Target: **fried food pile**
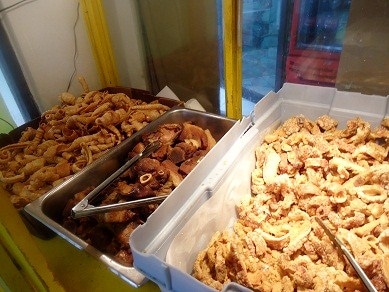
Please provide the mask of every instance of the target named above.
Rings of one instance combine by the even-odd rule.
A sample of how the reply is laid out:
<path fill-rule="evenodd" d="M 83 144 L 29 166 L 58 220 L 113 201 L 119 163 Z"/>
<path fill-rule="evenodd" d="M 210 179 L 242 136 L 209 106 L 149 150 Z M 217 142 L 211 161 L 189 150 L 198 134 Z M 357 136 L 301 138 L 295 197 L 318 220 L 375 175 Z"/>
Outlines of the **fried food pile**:
<path fill-rule="evenodd" d="M 216 143 L 210 131 L 202 128 L 189 122 L 173 124 L 161 124 L 156 131 L 142 135 L 142 139 L 128 155 L 132 157 L 141 152 L 150 142 L 158 141 L 162 142 L 162 146 L 148 157 L 142 158 L 118 179 L 98 195 L 99 202 L 92 201 L 94 206 L 99 206 L 170 194 L 192 170 Z M 144 223 L 149 216 L 160 204 L 150 204 L 132 209 L 117 211 L 76 219 L 71 217 L 71 209 L 87 195 L 94 188 L 91 187 L 75 195 L 67 204 L 63 211 L 61 224 L 68 230 L 123 265 L 132 266 L 133 260 L 129 244 L 129 236 L 137 226 Z"/>
<path fill-rule="evenodd" d="M 61 104 L 42 114 L 40 123 L 37 129 L 29 127 L 25 130 L 17 143 L 8 145 L 0 149 L 0 182 L 11 194 L 10 199 L 14 206 L 19 209 L 41 196 L 73 174 L 79 171 L 102 155 L 109 149 L 113 147 L 167 111 L 169 107 L 158 102 L 158 100 L 148 103 L 142 100 L 133 98 L 123 93 L 109 94 L 108 92 L 90 91 L 85 84 L 83 93 L 79 98 L 67 92 L 60 95 Z"/>
<path fill-rule="evenodd" d="M 264 141 L 255 151 L 256 164 L 252 174 L 252 197 L 242 202 L 236 207 L 237 219 L 232 230 L 225 230 L 216 233 L 206 249 L 199 253 L 193 268 L 194 277 L 212 287 L 221 290 L 223 285 L 233 281 L 257 291 L 365 291 L 364 286 L 349 263 L 334 246 L 313 217 L 318 216 L 350 250 L 378 291 L 389 291 L 389 158 L 389 128 L 387 119 L 376 129 L 372 130 L 369 123 L 359 118 L 349 120 L 345 129 L 337 129 L 337 121 L 328 116 L 319 117 L 315 122 L 301 116 L 296 116 L 289 119 L 272 133 L 265 136 Z"/>

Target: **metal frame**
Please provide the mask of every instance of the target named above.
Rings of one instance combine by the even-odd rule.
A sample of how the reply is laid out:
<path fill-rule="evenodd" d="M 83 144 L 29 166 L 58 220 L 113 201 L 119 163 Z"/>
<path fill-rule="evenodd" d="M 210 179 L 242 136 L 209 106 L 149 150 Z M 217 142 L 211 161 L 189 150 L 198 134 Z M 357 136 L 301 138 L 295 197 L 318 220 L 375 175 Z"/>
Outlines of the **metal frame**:
<path fill-rule="evenodd" d="M 228 118 L 239 119 L 242 117 L 242 31 L 241 27 L 242 9 L 242 0 L 223 0 L 222 6 L 223 14 L 223 37 L 224 59 L 225 79 L 226 101 L 226 112 Z"/>
<path fill-rule="evenodd" d="M 81 0 L 80 2 L 83 12 L 85 22 L 94 55 L 100 78 L 103 87 L 116 86 L 118 85 L 118 71 L 116 65 L 112 47 L 104 11 L 102 0 Z"/>

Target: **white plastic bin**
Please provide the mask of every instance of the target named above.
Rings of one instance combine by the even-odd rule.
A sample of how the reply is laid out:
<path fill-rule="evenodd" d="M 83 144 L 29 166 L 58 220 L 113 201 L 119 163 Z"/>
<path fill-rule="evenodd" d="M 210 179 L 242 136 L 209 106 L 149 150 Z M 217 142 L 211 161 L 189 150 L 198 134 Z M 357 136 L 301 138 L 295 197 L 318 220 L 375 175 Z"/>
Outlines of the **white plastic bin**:
<path fill-rule="evenodd" d="M 197 190 L 188 185 L 168 198 L 163 206 L 153 213 L 146 223 L 135 230 L 130 239 L 130 243 L 134 257 L 134 266 L 152 280 L 158 284 L 163 291 L 215 291 L 191 276 L 192 268 L 198 252 L 206 247 L 212 236 L 215 232 L 231 226 L 235 219 L 235 205 L 245 196 L 250 196 L 251 173 L 255 165 L 254 149 L 261 143 L 265 133 L 273 129 L 291 116 L 302 114 L 311 119 L 315 119 L 327 113 L 339 121 L 339 127 L 344 128 L 348 119 L 358 116 L 377 126 L 385 116 L 389 116 L 389 104 L 388 97 L 369 95 L 365 95 L 358 93 L 340 92 L 333 88 L 290 84 L 285 84 L 278 93 L 271 92 L 256 105 L 251 117 L 244 118 L 219 142 L 218 149 L 228 150 L 220 160 L 216 161 L 212 156 L 208 156 L 208 160 L 202 166 L 209 171 L 209 174 Z M 247 291 L 248 289 L 232 282 L 222 291 Z"/>

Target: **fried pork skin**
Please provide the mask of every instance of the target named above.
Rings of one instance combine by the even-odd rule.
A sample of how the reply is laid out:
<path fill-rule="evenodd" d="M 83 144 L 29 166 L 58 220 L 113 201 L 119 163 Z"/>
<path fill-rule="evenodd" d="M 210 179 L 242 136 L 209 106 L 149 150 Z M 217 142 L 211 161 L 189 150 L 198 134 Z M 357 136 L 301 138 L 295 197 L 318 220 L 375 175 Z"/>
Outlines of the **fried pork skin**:
<path fill-rule="evenodd" d="M 389 163 L 388 159 L 389 145 L 389 129 L 386 119 L 378 129 L 372 129 L 368 123 L 359 118 L 351 119 L 344 130 L 337 129 L 337 121 L 328 116 L 322 116 L 313 122 L 301 115 L 289 119 L 275 131 L 264 138 L 264 142 L 256 150 L 256 166 L 252 174 L 252 197 L 237 206 L 237 220 L 232 231 L 217 232 L 206 249 L 199 253 L 193 269 L 194 277 L 214 288 L 221 290 L 225 284 L 234 281 L 256 291 L 364 291 L 364 287 L 351 266 L 333 245 L 313 218 L 319 216 L 351 251 L 368 276 L 379 291 L 388 291 L 389 283 L 389 218 Z"/>
<path fill-rule="evenodd" d="M 20 209 L 47 192 L 100 157 L 107 151 L 166 112 L 170 108 L 156 101 L 149 103 L 133 98 L 123 93 L 111 94 L 107 92 L 93 91 L 86 91 L 79 98 L 67 92 L 60 95 L 60 104 L 43 113 L 38 128 L 34 129 L 30 127 L 23 132 L 20 140 L 16 143 L 0 148 L 0 184 L 10 192 L 10 199 L 16 209 Z M 88 88 L 84 79 L 80 79 L 84 89 Z"/>

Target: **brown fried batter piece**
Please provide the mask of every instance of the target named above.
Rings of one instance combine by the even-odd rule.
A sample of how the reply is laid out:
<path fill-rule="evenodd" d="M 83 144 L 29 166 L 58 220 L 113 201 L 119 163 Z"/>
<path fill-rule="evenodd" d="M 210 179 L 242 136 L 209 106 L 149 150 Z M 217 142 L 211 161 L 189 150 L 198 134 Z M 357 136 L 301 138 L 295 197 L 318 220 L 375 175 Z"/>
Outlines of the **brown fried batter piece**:
<path fill-rule="evenodd" d="M 156 131 L 143 135 L 142 138 L 143 141 L 148 141 L 149 143 L 155 141 L 159 141 L 165 144 L 171 144 L 177 137 L 177 136 L 181 134 L 182 128 L 181 124 L 162 124 L 164 125 L 160 125 Z"/>
<path fill-rule="evenodd" d="M 305 118 L 302 116 L 295 116 L 297 117 L 293 117 L 285 121 L 280 128 L 285 134 L 286 136 L 290 136 L 291 134 L 299 132 L 302 129 L 304 125 Z"/>
<path fill-rule="evenodd" d="M 134 165 L 133 170 L 136 173 L 141 176 L 142 175 L 146 173 L 151 173 L 156 171 L 160 166 L 161 165 L 159 161 L 158 160 L 147 157 L 146 157 L 142 159 L 141 159 Z"/>
<path fill-rule="evenodd" d="M 114 211 L 106 213 L 100 214 L 98 218 L 99 218 L 100 221 L 107 223 L 113 223 L 117 222 L 119 223 L 123 222 L 127 222 L 130 220 L 131 220 L 137 216 L 132 210 L 121 210 L 119 211 Z"/>
<path fill-rule="evenodd" d="M 197 150 L 197 147 L 190 143 L 182 142 L 175 144 L 175 147 L 171 148 L 168 152 L 168 159 L 170 159 L 173 163 L 178 164 L 189 158 L 193 156 L 193 152 L 194 154 Z"/>
<path fill-rule="evenodd" d="M 208 147 L 208 137 L 204 130 L 200 127 L 187 122 L 183 124 L 183 128 L 181 133 L 178 139 L 181 141 L 189 142 L 190 143 L 197 148 L 203 149 L 207 149 Z"/>
<path fill-rule="evenodd" d="M 323 115 L 316 120 L 316 124 L 324 131 L 332 131 L 336 129 L 338 125 L 338 122 L 334 119 L 327 115 Z"/>
<path fill-rule="evenodd" d="M 190 158 L 186 160 L 180 165 L 179 170 L 179 171 L 185 175 L 185 176 L 189 174 L 203 158 L 206 155 L 207 151 L 205 150 L 202 150 L 198 151 Z"/>
<path fill-rule="evenodd" d="M 98 224 L 91 228 L 85 236 L 88 240 L 90 244 L 94 246 L 98 249 L 104 251 L 105 251 L 107 246 L 111 243 L 112 239 L 113 236 L 114 238 L 114 232 L 106 225 L 102 224 Z"/>
<path fill-rule="evenodd" d="M 168 159 L 172 161 L 174 164 L 178 164 L 184 161 L 185 159 L 185 152 L 182 148 L 175 146 L 177 147 L 172 148 L 170 152 L 169 150 L 168 157 Z"/>
<path fill-rule="evenodd" d="M 227 244 L 230 240 L 229 234 L 225 232 L 221 233 L 217 232 L 212 238 L 209 244 L 207 249 L 201 252 L 198 256 L 194 264 L 193 275 L 194 277 L 208 285 L 218 290 L 221 290 L 226 282 L 228 282 L 228 277 L 226 267 L 225 259 L 229 251 L 229 247 Z"/>
<path fill-rule="evenodd" d="M 128 224 L 125 224 L 122 228 L 118 228 L 118 230 L 116 230 L 116 238 L 119 243 L 123 246 L 128 246 L 129 242 L 129 238 L 131 234 L 140 224 L 140 222 L 134 221 L 133 221 Z"/>
<path fill-rule="evenodd" d="M 383 119 L 381 123 L 382 126 L 388 128 L 389 128 L 389 117 L 387 117 Z"/>

